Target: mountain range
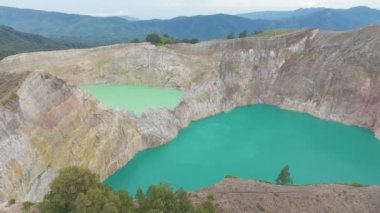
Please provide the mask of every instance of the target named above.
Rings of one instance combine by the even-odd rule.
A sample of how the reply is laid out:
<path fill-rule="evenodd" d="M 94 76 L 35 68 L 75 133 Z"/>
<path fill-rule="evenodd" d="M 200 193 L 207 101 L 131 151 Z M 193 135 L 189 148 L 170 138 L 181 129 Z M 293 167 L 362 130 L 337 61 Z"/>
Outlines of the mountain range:
<path fill-rule="evenodd" d="M 189 17 L 178 17 L 166 20 L 158 20 L 160 19 L 137 21 L 129 21 L 123 17 L 96 17 L 85 15 L 68 14 L 56 12 L 50 12 L 35 10 L 6 7 L 0 7 L 0 25 L 5 25 L 13 28 L 18 31 L 40 35 L 52 40 L 67 43 L 81 43 L 81 46 L 96 46 L 130 42 L 136 38 L 143 40 L 148 33 L 168 34 L 172 37 L 179 39 L 188 39 L 197 38 L 200 40 L 206 40 L 224 38 L 231 32 L 237 34 L 243 31 L 251 33 L 279 28 L 317 28 L 327 30 L 349 30 L 363 27 L 374 24 L 380 23 L 380 10 L 361 6 L 348 9 L 339 9 L 317 8 L 300 9 L 293 11 L 277 11 L 255 12 L 246 14 L 232 15 L 222 14 L 193 16 Z"/>
<path fill-rule="evenodd" d="M 280 20 L 297 16 L 302 16 L 307 15 L 318 12 L 328 9 L 329 8 L 300 8 L 300 9 L 289 11 L 261 11 L 248 13 L 238 14 L 238 16 L 255 20 L 255 19 L 274 20 Z"/>

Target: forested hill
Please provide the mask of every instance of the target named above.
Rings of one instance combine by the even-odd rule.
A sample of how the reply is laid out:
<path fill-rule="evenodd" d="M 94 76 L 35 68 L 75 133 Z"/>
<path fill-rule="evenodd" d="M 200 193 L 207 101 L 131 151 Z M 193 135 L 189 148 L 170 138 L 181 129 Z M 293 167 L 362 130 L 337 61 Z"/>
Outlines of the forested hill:
<path fill-rule="evenodd" d="M 73 44 L 65 42 L 56 41 L 37 35 L 26 33 L 16 31 L 10 27 L 4 26 L 0 26 L 0 60 L 7 56 L 16 54 L 20 53 L 29 52 L 51 50 L 66 49 L 84 47 L 78 44 Z"/>
<path fill-rule="evenodd" d="M 229 33 L 233 32 L 237 34 L 244 30 L 250 33 L 272 29 L 281 28 L 303 28 L 307 27 L 328 30 L 347 30 L 359 28 L 374 24 L 380 23 L 380 10 L 364 7 L 357 7 L 343 10 L 337 9 L 315 8 L 298 10 L 291 12 L 266 12 L 260 16 L 254 16 L 268 19 L 251 19 L 233 15 L 222 14 L 184 17 L 179 17 L 167 20 L 129 21 L 123 18 L 117 17 L 107 17 L 105 18 L 71 14 L 5 7 L 0 7 L 0 24 L 10 26 L 19 31 L 37 34 L 53 39 L 69 42 L 78 42 L 91 46 L 95 46 L 129 42 L 137 38 L 141 40 L 149 33 L 168 34 L 173 37 L 179 39 L 189 39 L 196 38 L 200 40 L 205 40 L 221 38 L 225 38 Z"/>

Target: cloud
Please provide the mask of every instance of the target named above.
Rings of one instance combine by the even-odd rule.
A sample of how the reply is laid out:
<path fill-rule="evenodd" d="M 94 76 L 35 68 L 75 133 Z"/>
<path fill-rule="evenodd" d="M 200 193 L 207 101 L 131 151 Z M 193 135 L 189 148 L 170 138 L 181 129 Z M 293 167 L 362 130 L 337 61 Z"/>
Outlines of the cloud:
<path fill-rule="evenodd" d="M 121 10 L 116 12 L 100 13 L 89 13 L 84 15 L 87 15 L 92 16 L 103 17 L 118 16 L 133 16 L 133 14 L 129 12 L 126 12 Z"/>
<path fill-rule="evenodd" d="M 308 0 L 304 1 L 299 1 L 299 2 L 297 6 L 303 8 L 314 7 L 318 7 L 318 3 L 315 1 L 311 0 Z"/>

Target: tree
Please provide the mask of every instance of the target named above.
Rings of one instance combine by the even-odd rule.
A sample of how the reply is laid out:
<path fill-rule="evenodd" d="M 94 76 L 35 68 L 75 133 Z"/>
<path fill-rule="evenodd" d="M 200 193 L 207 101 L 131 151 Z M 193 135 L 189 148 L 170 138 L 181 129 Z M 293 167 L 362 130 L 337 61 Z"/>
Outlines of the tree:
<path fill-rule="evenodd" d="M 40 205 L 40 211 L 43 213 L 64 213 L 68 212 L 83 213 L 95 213 L 99 212 L 110 213 L 124 212 L 129 213 L 135 212 L 135 208 L 132 200 L 127 191 L 113 192 L 110 187 L 101 183 L 98 176 L 90 171 L 90 170 L 77 167 L 69 167 L 64 169 L 60 170 L 59 175 L 51 184 L 51 191 L 45 196 L 43 201 Z"/>
<path fill-rule="evenodd" d="M 77 167 L 69 167 L 63 169 L 59 171 L 59 175 L 52 183 L 50 187 L 51 191 L 45 195 L 44 199 L 40 207 L 42 212 L 70 212 L 74 207 L 74 203 L 77 198 L 81 193 L 85 194 L 90 188 L 95 188 L 100 186 L 100 182 L 99 177 L 95 174 L 93 174 L 90 170 Z"/>
<path fill-rule="evenodd" d="M 248 35 L 247 31 L 243 31 L 239 34 L 239 38 L 243 38 L 247 37 L 247 33 Z"/>
<path fill-rule="evenodd" d="M 194 38 L 190 40 L 190 43 L 193 44 L 199 43 L 199 39 L 195 38 Z"/>
<path fill-rule="evenodd" d="M 227 37 L 227 39 L 234 39 L 235 37 L 235 35 L 232 31 Z"/>
<path fill-rule="evenodd" d="M 186 192 L 182 189 L 177 190 L 174 194 L 170 185 L 166 183 L 162 183 L 159 185 L 154 185 L 150 186 L 145 195 L 144 194 L 141 189 L 137 189 L 136 197 L 139 205 L 138 210 L 139 213 L 154 212 L 160 212 L 175 213 L 179 212 L 184 213 L 215 213 L 215 209 L 211 202 L 207 201 L 201 204 L 199 208 L 195 209 L 193 205 Z"/>
<path fill-rule="evenodd" d="M 178 208 L 179 212 L 184 213 L 192 213 L 194 212 L 194 208 L 192 203 L 188 196 L 188 194 L 182 189 L 180 189 L 175 192 L 175 196 L 178 201 Z"/>
<path fill-rule="evenodd" d="M 281 185 L 292 185 L 293 183 L 293 181 L 291 177 L 290 176 L 289 168 L 287 164 L 281 171 L 278 176 L 276 180 L 276 184 Z"/>
<path fill-rule="evenodd" d="M 136 197 L 138 205 L 139 206 L 137 212 L 142 213 L 146 212 L 146 199 L 144 194 L 141 188 L 138 188 L 136 193 Z"/>
<path fill-rule="evenodd" d="M 93 188 L 89 189 L 86 193 L 80 193 L 80 194 L 75 201 L 74 206 L 73 212 L 78 213 L 117 213 L 119 212 L 119 208 L 118 204 L 119 202 L 118 197 L 114 194 L 112 192 L 109 188 L 105 187 L 101 187 L 103 188 Z"/>
<path fill-rule="evenodd" d="M 153 44 L 159 44 L 161 41 L 161 39 L 159 35 L 154 33 L 151 33 L 146 36 L 146 41 L 149 42 Z"/>
<path fill-rule="evenodd" d="M 147 191 L 144 200 L 143 198 L 141 204 L 139 199 L 139 212 L 143 213 L 144 212 L 151 212 L 155 211 L 162 212 L 178 212 L 178 207 L 175 196 L 172 190 L 170 185 L 166 183 L 162 183 L 159 185 L 153 185 L 149 187 Z"/>
<path fill-rule="evenodd" d="M 128 191 L 122 190 L 124 191 L 119 191 L 115 193 L 119 196 L 118 197 L 120 202 L 119 203 L 119 212 L 128 213 L 136 212 L 136 208 L 133 201 L 132 197 L 129 195 Z"/>

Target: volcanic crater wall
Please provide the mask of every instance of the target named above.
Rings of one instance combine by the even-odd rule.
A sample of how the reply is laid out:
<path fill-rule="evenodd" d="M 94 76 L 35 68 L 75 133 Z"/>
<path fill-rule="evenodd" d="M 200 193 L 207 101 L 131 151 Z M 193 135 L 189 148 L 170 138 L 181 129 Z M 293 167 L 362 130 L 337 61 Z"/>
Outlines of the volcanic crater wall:
<path fill-rule="evenodd" d="M 0 62 L 0 99 L 2 103 L 0 107 L 0 202 L 11 198 L 36 201 L 41 199 L 59 169 L 71 165 L 79 165 L 89 168 L 105 178 L 129 161 L 138 151 L 166 143 L 175 137 L 179 129 L 186 127 L 191 121 L 231 110 L 238 106 L 262 103 L 275 105 L 283 108 L 306 112 L 321 118 L 369 128 L 380 138 L 380 50 L 380 26 L 373 26 L 361 30 L 348 32 L 326 32 L 308 29 L 294 31 L 278 36 L 263 36 L 221 41 L 211 41 L 193 45 L 185 44 L 168 45 L 157 47 L 146 43 L 118 45 L 89 49 L 33 53 L 11 56 Z M 165 109 L 149 110 L 138 117 L 125 110 L 112 110 L 102 105 L 87 92 L 82 91 L 78 86 L 108 82 L 129 83 L 180 89 L 186 92 L 179 106 L 172 111 Z"/>

